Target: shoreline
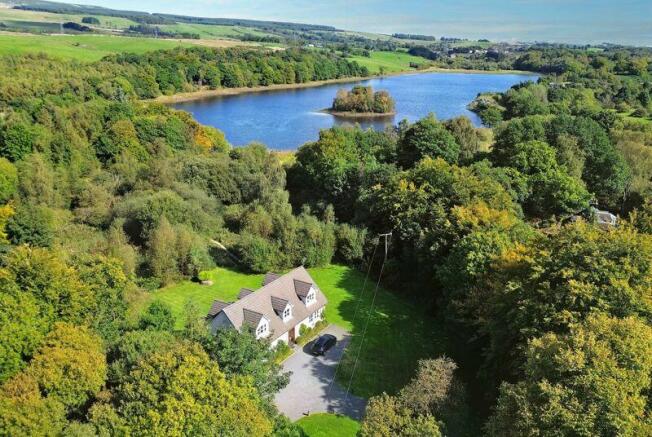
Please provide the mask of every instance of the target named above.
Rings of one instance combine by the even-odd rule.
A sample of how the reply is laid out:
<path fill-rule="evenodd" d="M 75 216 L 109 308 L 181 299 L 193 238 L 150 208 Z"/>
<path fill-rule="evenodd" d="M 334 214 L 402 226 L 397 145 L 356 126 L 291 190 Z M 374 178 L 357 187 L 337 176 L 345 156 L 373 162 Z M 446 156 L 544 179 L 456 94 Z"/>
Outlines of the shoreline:
<path fill-rule="evenodd" d="M 485 74 L 512 74 L 536 76 L 541 76 L 537 73 L 515 70 L 501 70 L 489 71 L 479 70 L 447 69 L 439 67 L 432 67 L 420 70 L 412 70 L 388 73 L 382 75 L 373 75 L 365 77 L 351 77 L 301 83 L 285 84 L 277 84 L 265 86 L 210 89 L 202 89 L 196 91 L 160 96 L 154 99 L 144 100 L 150 102 L 160 103 L 168 105 L 202 100 L 206 100 L 217 97 L 241 95 L 245 94 L 310 88 L 341 83 L 354 83 L 369 80 L 396 76 L 429 73 Z"/>
<path fill-rule="evenodd" d="M 327 108 L 318 112 L 329 114 L 335 117 L 355 119 L 387 118 L 395 117 L 397 113 L 395 111 L 387 113 L 380 113 L 366 112 L 368 113 L 351 112 L 335 111 L 331 109 Z"/>

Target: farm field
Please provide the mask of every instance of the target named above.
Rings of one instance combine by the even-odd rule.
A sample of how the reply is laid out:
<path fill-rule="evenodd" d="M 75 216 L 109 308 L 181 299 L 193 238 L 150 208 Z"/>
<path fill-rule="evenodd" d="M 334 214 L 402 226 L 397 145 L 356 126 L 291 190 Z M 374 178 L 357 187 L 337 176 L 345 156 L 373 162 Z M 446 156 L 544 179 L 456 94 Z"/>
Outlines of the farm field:
<path fill-rule="evenodd" d="M 16 55 L 28 53 L 47 53 L 50 57 L 73 59 L 89 62 L 96 61 L 108 55 L 123 52 L 143 53 L 149 51 L 161 49 L 168 49 L 180 46 L 192 46 L 193 43 L 186 41 L 156 39 L 150 38 L 124 37 L 105 35 L 31 35 L 4 33 L 0 33 L 0 55 Z"/>
<path fill-rule="evenodd" d="M 176 24 L 158 26 L 164 31 L 169 32 L 198 34 L 202 38 L 208 39 L 213 38 L 234 38 L 247 34 L 257 36 L 274 36 L 268 33 L 263 32 L 254 28 L 250 28 L 238 26 L 216 25 L 201 24 L 178 23 Z"/>
<path fill-rule="evenodd" d="M 59 14 L 37 11 L 31 11 L 7 8 L 2 8 L 0 2 L 0 22 L 5 22 L 9 21 L 18 23 L 25 22 L 41 23 L 44 25 L 58 24 L 66 21 L 81 23 L 83 17 L 92 17 L 97 18 L 101 24 L 93 27 L 108 29 L 125 29 L 132 25 L 136 25 L 137 23 L 126 18 L 96 15 L 91 14 L 87 15 L 77 14 Z"/>
<path fill-rule="evenodd" d="M 395 392 L 408 382 L 413 375 L 419 359 L 436 356 L 444 354 L 447 343 L 438 322 L 422 312 L 419 308 L 385 289 L 380 288 L 377 296 L 373 313 L 367 322 L 375 284 L 373 279 L 368 280 L 363 294 L 364 275 L 356 270 L 341 265 L 332 265 L 325 267 L 308 269 L 310 274 L 325 294 L 329 302 L 326 309 L 326 316 L 328 321 L 353 333 L 353 339 L 343 359 L 338 375 L 341 383 L 348 384 L 357 354 L 359 359 L 355 375 L 351 382 L 352 392 L 359 396 L 368 397 L 384 392 Z M 209 278 L 215 282 L 212 286 L 204 286 L 188 281 L 164 288 L 151 294 L 151 300 L 157 299 L 169 305 L 177 319 L 177 328 L 181 328 L 181 317 L 185 303 L 192 299 L 199 307 L 202 313 L 207 312 L 213 300 L 234 301 L 241 287 L 256 289 L 261 286 L 263 275 L 242 273 L 231 269 L 217 268 L 208 272 Z M 360 349 L 360 342 L 367 323 L 367 328 L 362 349 Z M 405 343 L 405 338 L 415 339 Z M 427 337 L 428 341 L 418 341 Z"/>
<path fill-rule="evenodd" d="M 426 65 L 429 61 L 423 58 L 410 55 L 408 53 L 400 52 L 390 52 L 381 51 L 377 52 L 372 52 L 370 57 L 360 56 L 353 56 L 348 58 L 349 60 L 358 62 L 359 64 L 368 68 L 372 74 L 376 74 L 380 72 L 381 66 L 388 73 L 394 73 L 403 71 L 414 70 L 409 64 L 414 63 L 421 65 Z"/>

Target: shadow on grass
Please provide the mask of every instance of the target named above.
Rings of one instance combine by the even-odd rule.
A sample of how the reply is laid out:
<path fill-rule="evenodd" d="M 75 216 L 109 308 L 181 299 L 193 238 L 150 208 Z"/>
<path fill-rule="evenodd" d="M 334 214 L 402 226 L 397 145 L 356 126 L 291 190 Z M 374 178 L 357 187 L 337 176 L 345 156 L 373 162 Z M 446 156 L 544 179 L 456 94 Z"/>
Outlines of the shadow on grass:
<path fill-rule="evenodd" d="M 352 394 L 368 397 L 386 392 L 393 395 L 414 376 L 419 359 L 435 358 L 447 353 L 447 339 L 442 326 L 423 309 L 404 298 L 393 294 L 381 286 L 374 299 L 377 278 L 377 274 L 372 273 L 363 292 L 364 276 L 356 270 L 347 270 L 337 285 L 351 292 L 351 296 L 340 303 L 338 309 L 342 317 L 351 324 L 352 341 L 343 358 L 337 377 L 338 381 L 346 387 L 350 385 Z"/>

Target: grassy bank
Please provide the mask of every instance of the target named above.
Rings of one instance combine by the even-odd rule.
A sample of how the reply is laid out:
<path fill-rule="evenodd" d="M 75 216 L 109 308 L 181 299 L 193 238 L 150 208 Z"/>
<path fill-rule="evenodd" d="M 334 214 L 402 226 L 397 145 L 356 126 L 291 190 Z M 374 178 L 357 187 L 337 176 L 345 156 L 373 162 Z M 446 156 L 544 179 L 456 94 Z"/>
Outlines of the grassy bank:
<path fill-rule="evenodd" d="M 379 288 L 374 311 L 369 313 L 373 294 L 373 281 L 368 282 L 364 294 L 360 300 L 365 277 L 358 271 L 341 265 L 332 265 L 326 267 L 309 269 L 310 274 L 325 294 L 329 302 L 326 308 L 326 316 L 329 322 L 346 329 L 354 335 L 338 372 L 338 379 L 342 385 L 348 385 L 358 353 L 359 357 L 355 375 L 351 382 L 351 391 L 357 395 L 367 397 L 385 392 L 393 393 L 402 387 L 413 375 L 419 359 L 439 356 L 445 352 L 446 340 L 440 325 L 420 308 L 383 288 Z M 150 295 L 150 300 L 158 299 L 170 305 L 180 326 L 180 319 L 185 303 L 189 300 L 196 301 L 202 312 L 207 312 L 213 300 L 234 301 L 241 287 L 256 289 L 260 287 L 263 275 L 241 273 L 232 269 L 218 268 L 209 272 L 210 278 L 215 283 L 210 287 L 187 281 L 165 288 Z M 360 350 L 362 335 L 368 320 L 368 327 Z"/>

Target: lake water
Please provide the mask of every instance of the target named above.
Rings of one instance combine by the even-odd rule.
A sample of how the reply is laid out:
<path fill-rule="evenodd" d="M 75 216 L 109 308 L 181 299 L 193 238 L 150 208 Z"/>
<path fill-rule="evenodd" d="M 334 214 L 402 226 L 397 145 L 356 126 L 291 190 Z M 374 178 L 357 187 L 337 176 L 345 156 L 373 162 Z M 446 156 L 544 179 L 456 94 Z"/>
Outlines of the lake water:
<path fill-rule="evenodd" d="M 351 88 L 354 83 L 340 83 L 310 88 L 258 92 L 231 96 L 222 96 L 174 104 L 175 108 L 191 112 L 200 123 L 216 127 L 224 132 L 229 142 L 237 147 L 258 140 L 275 150 L 293 150 L 306 142 L 316 140 L 320 130 L 343 124 L 351 124 L 351 120 L 344 120 L 319 111 L 330 106 L 339 88 Z M 388 119 L 376 119 L 358 122 L 364 128 L 371 127 L 380 130 L 405 118 L 413 122 L 433 112 L 441 120 L 463 115 L 468 116 L 477 126 L 481 124 L 479 118 L 465 107 L 481 92 L 494 92 L 503 91 L 520 82 L 531 80 L 536 81 L 538 76 L 515 74 L 419 73 L 366 80 L 355 83 L 372 86 L 376 90 L 387 90 L 396 101 L 397 115 Z"/>

